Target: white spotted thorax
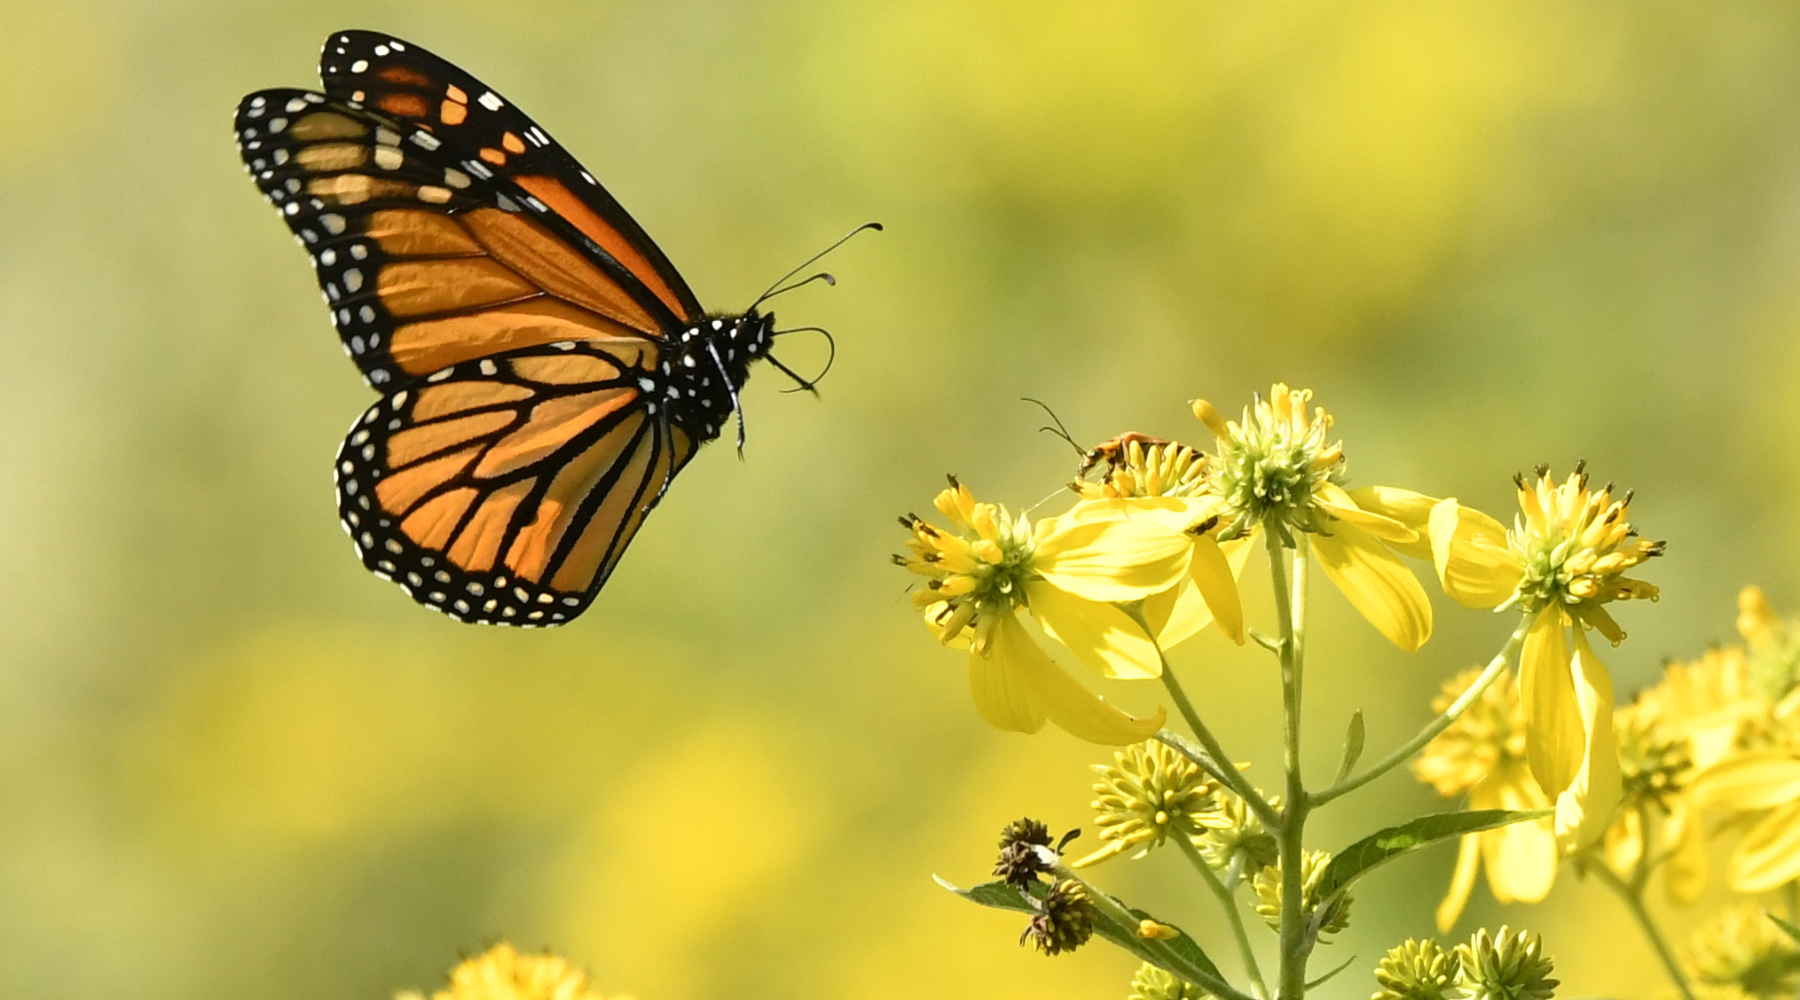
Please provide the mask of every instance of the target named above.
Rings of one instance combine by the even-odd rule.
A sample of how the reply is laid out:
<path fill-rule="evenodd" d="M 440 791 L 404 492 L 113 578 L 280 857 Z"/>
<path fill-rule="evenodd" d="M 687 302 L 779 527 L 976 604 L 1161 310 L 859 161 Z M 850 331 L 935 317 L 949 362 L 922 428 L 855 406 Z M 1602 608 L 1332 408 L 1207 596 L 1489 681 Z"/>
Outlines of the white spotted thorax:
<path fill-rule="evenodd" d="M 740 316 L 712 316 L 682 331 L 667 347 L 658 369 L 641 375 L 640 384 L 649 399 L 655 401 L 656 412 L 666 412 L 669 420 L 700 442 L 716 439 L 738 406 L 737 393 L 746 380 L 751 363 L 762 358 L 771 345 L 774 316 L 753 310 Z"/>

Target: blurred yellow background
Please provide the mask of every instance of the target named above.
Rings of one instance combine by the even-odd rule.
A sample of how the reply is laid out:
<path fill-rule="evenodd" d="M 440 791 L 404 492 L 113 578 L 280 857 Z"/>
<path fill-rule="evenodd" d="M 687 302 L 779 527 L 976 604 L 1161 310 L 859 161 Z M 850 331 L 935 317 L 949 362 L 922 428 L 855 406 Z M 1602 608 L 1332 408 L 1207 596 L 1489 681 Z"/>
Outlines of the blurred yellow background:
<path fill-rule="evenodd" d="M 1587 457 L 1596 475 L 1639 490 L 1632 519 L 1671 550 L 1649 573 L 1664 600 L 1621 612 L 1632 640 L 1605 656 L 1627 693 L 1673 657 L 1731 637 L 1735 589 L 1759 581 L 1782 609 L 1800 602 L 1796 410 L 1800 405 L 1800 11 L 1789 3 L 1275 3 L 983 1 L 309 2 L 0 4 L 0 981 L 7 995 L 56 998 L 386 998 L 500 937 L 565 951 L 608 989 L 650 1000 L 1124 997 L 1134 963 L 1104 946 L 1050 961 L 1015 947 L 1022 920 L 961 904 L 929 879 L 981 880 L 1000 825 L 1027 812 L 1062 828 L 1089 821 L 1086 765 L 1107 755 L 1051 730 L 1031 740 L 987 730 L 968 704 L 961 656 L 936 648 L 907 605 L 894 515 L 925 508 L 949 471 L 985 498 L 1028 507 L 1069 476 L 1073 455 L 1019 396 L 1043 398 L 1088 442 L 1130 429 L 1206 443 L 1184 400 L 1202 394 L 1230 412 L 1275 378 L 1313 387 L 1339 420 L 1356 482 L 1401 485 L 1505 511 L 1515 470 Z M 710 308 L 741 308 L 778 275 L 859 221 L 886 222 L 829 261 L 841 282 L 778 299 L 782 320 L 831 327 L 840 359 L 815 401 L 763 370 L 748 385 L 746 461 L 715 445 L 685 473 L 590 612 L 556 633 L 485 630 L 431 615 L 362 570 L 336 524 L 328 463 L 368 392 L 341 356 L 305 259 L 241 173 L 228 123 L 239 96 L 266 86 L 314 86 L 319 43 L 341 27 L 380 28 L 430 48 L 508 94 L 582 159 L 656 237 Z M 1395 652 L 1323 584 L 1315 590 L 1309 765 L 1327 777 L 1349 711 L 1367 710 L 1372 754 L 1412 732 L 1442 678 L 1492 653 L 1507 623 L 1438 601 L 1439 635 L 1416 657 Z M 1594 936 L 1624 911 L 1567 871 L 1545 908 L 1498 907 L 1480 888 L 1462 929 L 1508 921 L 1542 930 L 1568 995 L 1643 995 L 1663 988 L 1640 938 Z M 1316 971 L 1359 957 L 1321 996 L 1367 996 L 1372 965 L 1398 937 L 1427 934 L 1452 851 L 1394 864 L 1361 887 L 1352 929 L 1315 958 Z M 1176 657 L 1229 748 L 1274 782 L 1276 687 L 1267 660 L 1204 637 Z M 1163 853 L 1101 870 L 1108 886 L 1220 943 L 1182 858 Z M 1339 847 L 1389 819 L 1444 805 L 1399 774 L 1316 817 L 1316 844 Z M 1158 692 L 1113 684 L 1104 693 L 1142 709 Z"/>

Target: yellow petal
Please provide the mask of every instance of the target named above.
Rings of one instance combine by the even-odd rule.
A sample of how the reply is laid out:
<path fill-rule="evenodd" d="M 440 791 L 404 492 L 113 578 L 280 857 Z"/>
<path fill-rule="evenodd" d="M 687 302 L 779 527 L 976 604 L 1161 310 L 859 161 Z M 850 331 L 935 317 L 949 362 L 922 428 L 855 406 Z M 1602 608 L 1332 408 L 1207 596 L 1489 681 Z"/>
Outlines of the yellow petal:
<path fill-rule="evenodd" d="M 1366 486 L 1348 490 L 1349 496 L 1361 510 L 1383 515 L 1413 530 L 1419 535 L 1415 541 L 1406 543 L 1390 543 L 1396 550 L 1409 557 L 1424 560 L 1433 559 L 1428 532 L 1431 509 L 1438 503 L 1439 499 L 1403 489 L 1380 486 Z"/>
<path fill-rule="evenodd" d="M 1561 609 L 1551 606 L 1540 611 L 1527 636 L 1520 659 L 1520 694 L 1527 718 L 1527 756 L 1534 779 L 1548 795 L 1558 795 L 1572 783 L 1578 771 L 1585 746 L 1578 701 L 1574 689 Z"/>
<path fill-rule="evenodd" d="M 1740 634 L 1753 649 L 1762 649 L 1776 643 L 1779 639 L 1782 627 L 1780 620 L 1759 587 L 1747 586 L 1740 593 L 1738 603 L 1739 611 L 1737 626 Z"/>
<path fill-rule="evenodd" d="M 1558 845 L 1570 853 L 1596 843 L 1609 827 L 1622 795 L 1622 778 L 1613 723 L 1614 692 L 1609 673 L 1593 651 L 1583 629 L 1576 628 L 1573 634 L 1572 679 L 1578 701 L 1586 745 L 1580 769 L 1571 784 L 1557 798 L 1556 829 Z"/>
<path fill-rule="evenodd" d="M 1044 581 L 1032 581 L 1026 585 L 1026 596 L 1031 612 L 1048 634 L 1067 647 L 1087 666 L 1106 678 L 1151 679 L 1161 675 L 1161 661 L 1156 646 L 1135 622 L 1116 606 L 1083 599 L 1063 591 Z"/>
<path fill-rule="evenodd" d="M 1153 497 L 1112 498 L 1085 500 L 1077 503 L 1064 517 L 1068 523 L 1111 520 L 1139 519 L 1161 524 L 1173 531 L 1182 532 L 1217 514 L 1222 505 L 1222 497 L 1207 495 L 1193 498 Z"/>
<path fill-rule="evenodd" d="M 1490 889 L 1499 902 L 1540 902 L 1553 887 L 1559 857 L 1552 820 L 1547 818 L 1516 823 L 1480 834 Z M 1528 774 L 1515 766 L 1494 772 L 1480 784 L 1495 782 L 1497 786 L 1492 807 L 1519 811 L 1541 809 L 1548 805 L 1547 799 Z M 1472 790 L 1471 803 L 1478 799 Z"/>
<path fill-rule="evenodd" d="M 1771 812 L 1745 833 L 1727 865 L 1727 879 L 1731 887 L 1738 892 L 1755 894 L 1772 890 L 1800 877 L 1800 804 L 1791 804 Z"/>
<path fill-rule="evenodd" d="M 1364 510 L 1358 506 L 1348 493 L 1334 484 L 1325 483 L 1315 491 L 1315 501 L 1323 508 L 1334 516 L 1360 528 L 1385 542 L 1398 545 L 1416 542 L 1419 537 L 1418 532 L 1393 519 L 1379 513 Z"/>
<path fill-rule="evenodd" d="M 1744 752 L 1714 765 L 1698 776 L 1691 795 L 1697 808 L 1722 808 L 1747 811 L 1777 807 L 1800 799 L 1800 759 L 1791 751 L 1779 748 Z"/>
<path fill-rule="evenodd" d="M 1446 499 L 1433 508 L 1428 525 L 1434 561 L 1441 584 L 1448 595 L 1467 608 L 1490 608 L 1499 605 L 1512 595 L 1523 574 L 1521 564 L 1508 547 L 1505 526 L 1482 512 L 1462 506 L 1453 499 Z"/>
<path fill-rule="evenodd" d="M 1377 538 L 1342 520 L 1332 526 L 1333 535 L 1312 535 L 1314 550 L 1324 571 L 1364 617 L 1400 648 L 1414 652 L 1429 639 L 1432 628 L 1432 612 L 1428 597 L 1415 576 Z"/>
<path fill-rule="evenodd" d="M 1436 910 L 1436 924 L 1440 933 L 1447 933 L 1455 924 L 1465 907 L 1479 870 L 1481 854 L 1480 834 L 1468 834 L 1461 837 L 1457 862 L 1448 891 Z"/>
<path fill-rule="evenodd" d="M 990 660 L 997 673 L 1004 675 L 1007 691 L 1017 691 L 1026 703 L 1025 711 L 997 716 L 1008 721 L 1029 721 L 1034 718 L 1039 728 L 1044 718 L 1080 739 L 1107 745 L 1125 745 L 1146 740 L 1161 728 L 1167 712 L 1160 708 L 1154 716 L 1139 720 L 1110 705 L 1072 678 L 1042 650 L 1015 616 L 1008 615 L 997 624 Z M 1003 725 L 984 709 L 982 715 L 999 728 L 1036 731 L 1013 725 Z M 978 709 L 982 707 L 981 685 L 976 685 Z"/>
<path fill-rule="evenodd" d="M 1614 872 L 1622 877 L 1629 878 L 1642 856 L 1643 843 L 1642 815 L 1638 810 L 1629 809 L 1620 813 L 1605 832 L 1603 846 L 1605 861 Z"/>
<path fill-rule="evenodd" d="M 1698 809 L 1678 799 L 1665 827 L 1667 837 L 1675 845 L 1662 866 L 1665 892 L 1671 902 L 1680 905 L 1692 905 L 1704 891 L 1709 877 L 1709 860 L 1703 820 Z"/>
<path fill-rule="evenodd" d="M 1053 532 L 1037 542 L 1031 561 L 1032 568 L 1054 586 L 1094 601 L 1123 603 L 1142 599 L 1174 585 L 1186 571 L 1191 547 L 1188 537 L 1157 524 L 1133 519 L 1072 523 L 1066 520 Z"/>
<path fill-rule="evenodd" d="M 986 656 L 971 650 L 969 665 L 971 694 L 978 712 L 991 726 L 1006 731 L 1035 733 L 1043 727 L 1046 715 L 1031 691 L 1029 674 L 1021 673 L 1010 661 L 1019 657 L 1017 651 L 1006 650 L 1004 642 L 998 641 L 1004 632 L 1002 625 Z M 1036 647 L 1028 635 L 1023 635 L 1024 641 Z"/>
<path fill-rule="evenodd" d="M 1190 575 L 1171 589 L 1145 599 L 1141 611 L 1165 651 L 1214 622 L 1214 611 L 1197 583 L 1196 573 L 1203 568 L 1197 561 L 1190 565 Z M 1220 601 L 1231 601 L 1238 593 L 1235 583 L 1256 547 L 1257 532 L 1252 532 L 1244 537 L 1216 544 L 1205 538 L 1194 539 L 1197 550 L 1202 544 L 1214 544 L 1222 553 L 1229 567 L 1232 581 L 1230 596 L 1216 595 Z M 1241 604 L 1237 604 L 1236 634 L 1226 633 L 1241 644 L 1244 640 Z"/>
<path fill-rule="evenodd" d="M 1222 545 L 1209 536 L 1193 537 L 1193 550 L 1189 570 L 1189 575 L 1225 635 L 1240 645 L 1245 642 L 1243 615 L 1237 579 L 1248 556 L 1248 538 L 1240 538 L 1227 543 L 1235 548 L 1229 557 Z"/>

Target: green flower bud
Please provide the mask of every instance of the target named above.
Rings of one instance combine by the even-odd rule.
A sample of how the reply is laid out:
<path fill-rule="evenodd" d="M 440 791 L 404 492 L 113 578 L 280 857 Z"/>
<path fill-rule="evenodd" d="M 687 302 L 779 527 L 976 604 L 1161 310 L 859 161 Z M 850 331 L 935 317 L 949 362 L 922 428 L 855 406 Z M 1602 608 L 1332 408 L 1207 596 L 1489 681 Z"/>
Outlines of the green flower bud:
<path fill-rule="evenodd" d="M 1375 971 L 1375 979 L 1380 989 L 1373 994 L 1371 1000 L 1443 1000 L 1452 987 L 1456 977 L 1456 964 L 1451 955 L 1432 939 L 1419 940 L 1410 939 L 1388 952 Z"/>
<path fill-rule="evenodd" d="M 1451 1000 L 1549 1000 L 1560 982 L 1550 977 L 1554 961 L 1541 953 L 1541 942 L 1538 936 L 1522 930 L 1512 935 L 1504 924 L 1493 937 L 1485 928 L 1477 931 L 1468 944 L 1457 946 L 1455 953 L 1460 966 L 1456 986 L 1450 994 Z"/>
<path fill-rule="evenodd" d="M 1201 987 L 1187 982 L 1152 964 L 1143 963 L 1135 974 L 1129 1000 L 1208 1000 L 1210 994 Z"/>

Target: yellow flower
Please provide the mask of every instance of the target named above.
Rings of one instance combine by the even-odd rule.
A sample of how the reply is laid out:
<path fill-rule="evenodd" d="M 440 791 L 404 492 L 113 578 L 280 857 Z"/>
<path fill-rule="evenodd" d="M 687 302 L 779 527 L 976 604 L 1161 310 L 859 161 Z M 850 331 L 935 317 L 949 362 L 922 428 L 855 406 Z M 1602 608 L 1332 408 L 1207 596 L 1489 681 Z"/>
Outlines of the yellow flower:
<path fill-rule="evenodd" d="M 1151 678 L 1160 675 L 1161 659 L 1154 643 L 1119 606 L 1173 587 L 1187 569 L 1192 544 L 1159 523 L 1047 518 L 1033 527 L 1025 517 L 1014 519 L 996 505 L 977 502 L 954 478 L 935 504 L 954 529 L 947 532 L 915 516 L 901 520 L 913 532 L 907 556 L 895 556 L 896 562 L 928 579 L 913 599 L 933 631 L 944 644 L 968 645 L 971 689 L 978 712 L 1003 731 L 1037 732 L 1047 719 L 1081 739 L 1115 745 L 1140 742 L 1160 728 L 1164 713 L 1140 721 L 1109 705 L 1069 676 L 1034 640 L 1017 617 L 1018 610 L 1028 610 L 1046 632 L 1104 677 Z"/>
<path fill-rule="evenodd" d="M 1416 776 L 1446 798 L 1467 794 L 1469 809 L 1536 810 L 1546 808 L 1550 802 L 1532 776 L 1526 760 L 1524 708 L 1509 675 L 1501 675 L 1446 730 L 1430 742 L 1412 767 Z M 1558 860 L 1553 821 L 1547 817 L 1463 836 L 1450 888 L 1435 913 L 1439 931 L 1448 931 L 1462 914 L 1479 871 L 1485 867 L 1491 892 L 1499 902 L 1539 902 L 1553 886 Z M 1480 669 L 1471 669 L 1447 681 L 1432 706 L 1441 713 L 1478 677 Z"/>
<path fill-rule="evenodd" d="M 1217 782 L 1166 744 L 1152 740 L 1115 753 L 1114 764 L 1093 766 L 1101 780 L 1093 786 L 1097 798 L 1091 803 L 1104 847 L 1073 863 L 1073 868 L 1087 867 L 1141 845 L 1137 858 L 1162 845 L 1170 835 L 1185 837 L 1192 843 L 1206 832 L 1202 817 L 1216 809 Z"/>
<path fill-rule="evenodd" d="M 1800 982 L 1800 966 L 1795 945 L 1754 903 L 1740 903 L 1725 910 L 1691 934 L 1687 964 L 1696 981 L 1707 991 L 1704 995 L 1722 995 L 1771 1000 L 1793 997 Z"/>
<path fill-rule="evenodd" d="M 1644 693 L 1643 700 L 1652 703 L 1670 734 L 1688 740 L 1695 768 L 1703 770 L 1723 759 L 1738 744 L 1745 725 L 1767 714 L 1768 706 L 1753 683 L 1749 662 L 1742 647 L 1712 648 L 1691 664 L 1670 663 L 1660 684 Z"/>
<path fill-rule="evenodd" d="M 555 954 L 521 955 L 509 944 L 502 942 L 481 955 L 465 960 L 451 972 L 449 987 L 432 993 L 430 1000 L 604 1000 L 603 995 L 592 987 L 586 974 Z M 424 995 L 416 990 L 396 993 L 396 1000 L 425 1000 Z"/>
<path fill-rule="evenodd" d="M 1595 629 L 1616 645 L 1625 635 L 1603 606 L 1614 600 L 1657 597 L 1655 587 L 1622 574 L 1663 551 L 1663 543 L 1638 539 L 1626 518 L 1630 496 L 1614 502 L 1610 486 L 1593 491 L 1581 466 L 1561 484 L 1554 483 L 1543 466 L 1532 484 L 1517 478 L 1520 512 L 1511 531 L 1484 513 L 1446 499 L 1432 509 L 1430 535 L 1438 575 L 1447 594 L 1467 608 L 1519 608 L 1531 621 L 1520 659 L 1520 684 L 1527 717 L 1527 759 L 1539 786 L 1556 797 L 1558 839 L 1566 852 L 1593 844 L 1607 828 L 1620 794 L 1620 777 L 1612 721 L 1613 691 L 1610 677 L 1587 640 L 1587 629 Z"/>
<path fill-rule="evenodd" d="M 1662 700 L 1645 691 L 1635 702 L 1614 712 L 1614 722 L 1622 772 L 1622 799 L 1602 842 L 1605 861 L 1622 879 L 1631 879 L 1639 864 L 1647 860 L 1661 869 L 1669 899 L 1678 904 L 1692 904 L 1704 890 L 1709 873 L 1704 830 L 1698 810 L 1692 808 L 1687 794 L 1695 771 L 1690 742 L 1669 729 L 1661 713 Z"/>
<path fill-rule="evenodd" d="M 1672 725 L 1689 732 L 1701 772 L 1694 782 L 1691 799 L 1697 807 L 1730 810 L 1743 832 L 1726 865 L 1726 881 L 1736 892 L 1761 893 L 1800 877 L 1800 765 L 1800 696 L 1791 692 L 1794 644 L 1784 623 L 1777 618 L 1759 589 L 1750 586 L 1740 593 L 1738 627 L 1748 646 L 1711 651 L 1700 661 L 1686 668 L 1671 666 L 1660 701 L 1675 719 Z"/>
<path fill-rule="evenodd" d="M 1296 531 L 1310 535 L 1314 552 L 1329 578 L 1370 623 L 1401 648 L 1414 652 L 1431 636 L 1432 610 L 1423 588 L 1395 552 L 1422 556 L 1429 499 L 1403 490 L 1368 488 L 1352 492 L 1344 489 L 1344 455 L 1341 443 L 1327 441 L 1334 420 L 1321 408 L 1307 414 L 1311 392 L 1276 383 L 1267 399 L 1258 398 L 1244 410 L 1241 422 L 1227 422 L 1208 401 L 1194 400 L 1193 411 L 1219 439 L 1215 479 L 1220 543 L 1252 538 L 1260 531 L 1271 531 L 1287 548 L 1296 546 Z"/>
<path fill-rule="evenodd" d="M 1800 645 L 1792 631 L 1774 612 L 1760 589 L 1751 585 L 1740 592 L 1737 626 L 1748 647 L 1751 675 L 1766 702 L 1777 702 L 1787 695 L 1800 677 Z"/>
<path fill-rule="evenodd" d="M 1071 485 L 1083 498 L 1067 516 L 1076 520 L 1144 519 L 1178 532 L 1191 544 L 1187 573 L 1174 587 L 1145 599 L 1140 611 L 1164 651 L 1216 622 L 1224 634 L 1241 645 L 1246 639 L 1237 580 L 1251 552 L 1249 537 L 1219 544 L 1221 501 L 1207 472 L 1206 458 L 1191 447 L 1130 432 L 1095 447 L 1083 462 L 1083 474 L 1104 463 L 1107 472 L 1098 483 L 1080 477 Z"/>
<path fill-rule="evenodd" d="M 1317 926 L 1320 937 L 1340 932 L 1348 926 L 1348 914 L 1354 896 L 1346 891 L 1333 899 L 1325 913 L 1317 913 L 1321 900 L 1319 890 L 1331 859 L 1330 852 L 1308 850 L 1302 853 L 1302 904 L 1308 921 Z M 1281 916 L 1281 867 L 1277 864 L 1260 868 L 1251 880 L 1257 899 L 1254 909 L 1271 929 L 1279 929 Z"/>
<path fill-rule="evenodd" d="M 1724 808 L 1748 815 L 1751 827 L 1745 831 L 1727 863 L 1726 879 L 1734 890 L 1748 894 L 1771 890 L 1800 877 L 1800 749 L 1779 746 L 1740 752 L 1709 768 L 1695 781 L 1694 802 L 1702 808 Z"/>

